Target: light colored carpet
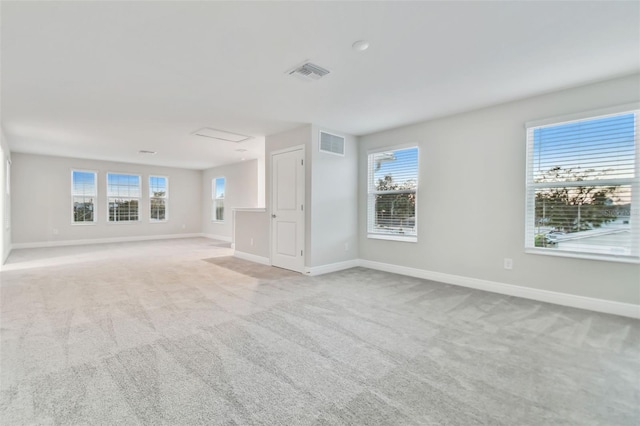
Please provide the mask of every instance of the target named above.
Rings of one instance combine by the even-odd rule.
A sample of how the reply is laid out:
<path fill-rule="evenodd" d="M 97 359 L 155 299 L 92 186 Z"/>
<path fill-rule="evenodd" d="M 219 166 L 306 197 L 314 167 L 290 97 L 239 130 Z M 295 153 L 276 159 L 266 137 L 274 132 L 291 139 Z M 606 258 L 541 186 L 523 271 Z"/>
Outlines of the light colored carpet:
<path fill-rule="evenodd" d="M 530 301 L 359 268 L 312 278 L 228 257 L 232 251 L 203 238 L 67 248 L 15 251 L 1 274 L 0 421 L 3 425 L 27 424 L 142 425 L 238 424 L 309 425 L 365 424 L 370 425 L 596 425 L 637 425 L 640 420 L 640 325 L 638 321 Z"/>

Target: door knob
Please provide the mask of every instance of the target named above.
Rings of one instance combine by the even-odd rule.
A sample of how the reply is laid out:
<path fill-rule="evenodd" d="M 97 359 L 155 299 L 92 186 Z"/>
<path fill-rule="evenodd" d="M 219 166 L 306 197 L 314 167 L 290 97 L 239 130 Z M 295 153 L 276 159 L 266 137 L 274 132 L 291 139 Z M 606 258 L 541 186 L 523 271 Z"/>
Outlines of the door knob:
<path fill-rule="evenodd" d="M 272 214 L 271 216 L 272 218 L 276 218 L 276 214 Z"/>

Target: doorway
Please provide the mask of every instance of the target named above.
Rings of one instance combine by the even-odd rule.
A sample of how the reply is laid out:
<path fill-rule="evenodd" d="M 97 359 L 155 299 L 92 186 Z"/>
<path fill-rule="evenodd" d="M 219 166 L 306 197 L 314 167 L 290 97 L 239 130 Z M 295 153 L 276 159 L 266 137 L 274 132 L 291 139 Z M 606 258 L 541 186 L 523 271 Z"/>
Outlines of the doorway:
<path fill-rule="evenodd" d="M 304 147 L 300 146 L 272 153 L 271 158 L 271 186 L 272 190 L 271 201 L 271 262 L 273 266 L 304 273 L 305 256 L 304 258 L 305 232 L 304 220 L 305 182 Z"/>

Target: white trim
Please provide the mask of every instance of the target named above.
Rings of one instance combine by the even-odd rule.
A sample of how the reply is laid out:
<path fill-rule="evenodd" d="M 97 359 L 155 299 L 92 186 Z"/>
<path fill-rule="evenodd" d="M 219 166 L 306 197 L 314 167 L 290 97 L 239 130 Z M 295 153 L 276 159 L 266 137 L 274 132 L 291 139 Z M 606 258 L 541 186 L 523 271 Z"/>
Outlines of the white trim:
<path fill-rule="evenodd" d="M 270 152 L 270 166 L 268 179 L 271 191 L 270 195 L 271 199 L 270 211 L 266 213 L 275 218 L 274 206 L 277 203 L 273 202 L 275 196 L 274 173 L 274 157 L 278 155 L 300 151 L 301 156 L 302 178 L 296 191 L 297 196 L 301 199 L 302 205 L 306 207 L 307 199 L 307 164 L 306 149 L 304 144 L 289 147 L 282 149 Z M 304 208 L 299 210 L 296 225 L 301 231 L 297 236 L 297 243 L 301 250 L 300 261 L 295 265 L 296 269 L 286 268 L 295 272 L 304 273 L 307 256 L 306 242 L 306 217 L 309 210 L 304 210 Z M 269 246 L 270 256 L 270 265 L 284 268 L 284 265 L 274 265 L 275 249 L 276 239 L 274 235 L 275 230 L 273 225 L 274 221 L 269 219 L 269 234 L 270 242 Z"/>
<path fill-rule="evenodd" d="M 593 110 L 553 117 L 525 122 L 525 128 L 540 127 L 552 124 L 560 124 L 584 119 L 592 117 L 598 117 L 610 115 L 615 115 L 626 112 L 632 112 L 640 109 L 640 102 L 635 102 L 627 104 L 612 107 Z"/>
<path fill-rule="evenodd" d="M 391 234 L 384 234 L 368 233 L 367 238 L 371 239 L 390 240 L 403 242 L 407 242 L 416 243 L 417 241 L 417 235 L 413 235 Z"/>
<path fill-rule="evenodd" d="M 534 238 L 541 232 L 536 224 L 536 193 L 537 189 L 558 188 L 572 188 L 586 185 L 591 186 L 629 186 L 631 191 L 631 200 L 637 200 L 640 196 L 640 160 L 640 145 L 637 138 L 640 133 L 640 102 L 628 104 L 540 120 L 525 123 L 526 131 L 526 163 L 525 186 L 525 221 L 524 244 L 526 253 L 589 259 L 605 261 L 633 263 L 640 263 L 640 244 L 637 237 L 640 232 L 640 214 L 632 201 L 630 227 L 631 241 L 629 247 L 612 247 L 605 244 L 596 246 L 592 249 L 574 247 L 574 250 L 567 250 L 536 247 Z M 590 122 L 607 117 L 625 115 L 633 113 L 635 120 L 635 130 L 634 138 L 635 144 L 634 177 L 599 179 L 593 178 L 581 180 L 563 180 L 551 182 L 534 182 L 534 170 L 536 161 L 534 152 L 535 140 L 534 132 L 536 129 L 576 122 Z M 597 249 L 609 249 L 609 254 L 602 250 L 599 254 Z M 621 253 L 614 253 L 618 248 Z M 597 157 L 605 159 L 610 157 Z"/>
<path fill-rule="evenodd" d="M 270 156 L 286 153 L 296 151 L 301 149 L 304 153 L 305 151 L 305 146 L 306 145 L 302 144 L 300 145 L 296 145 L 277 150 L 271 151 L 270 152 Z"/>
<path fill-rule="evenodd" d="M 98 171 L 94 170 L 82 169 L 78 169 L 72 168 L 71 171 L 71 225 L 96 225 L 98 217 L 98 200 L 99 187 L 98 179 L 99 181 Z M 80 195 L 76 195 L 74 188 L 74 172 L 85 173 L 92 173 L 94 176 L 95 193 L 93 195 L 94 199 L 93 204 L 93 221 L 83 221 L 77 222 L 74 220 L 75 210 L 75 204 L 74 197 L 84 197 L 84 194 Z"/>
<path fill-rule="evenodd" d="M 225 200 L 227 193 L 227 183 L 226 176 L 219 176 L 211 179 L 211 214 L 210 218 L 212 223 L 225 223 Z M 224 192 L 222 198 L 217 198 L 216 194 L 217 190 L 217 179 L 223 179 Z M 220 200 L 222 203 L 222 219 L 216 219 L 217 207 L 217 202 Z"/>
<path fill-rule="evenodd" d="M 232 242 L 232 237 L 219 235 L 213 234 L 199 234 L 197 235 L 202 236 L 209 239 L 225 241 L 226 242 Z"/>
<path fill-rule="evenodd" d="M 169 223 L 169 177 L 162 175 L 151 175 L 151 174 L 147 176 L 147 181 L 148 187 L 146 188 L 148 191 L 148 199 L 149 201 L 148 206 L 149 224 Z M 165 219 L 153 219 L 151 216 L 151 200 L 155 198 L 163 199 L 165 203 Z M 151 178 L 160 178 L 165 179 L 166 189 L 164 197 L 153 197 L 151 193 Z"/>
<path fill-rule="evenodd" d="M 414 147 L 419 148 L 421 144 L 418 142 L 409 142 L 405 143 L 390 145 L 386 145 L 378 147 L 374 147 L 370 148 L 366 151 L 367 157 L 371 154 L 384 152 L 389 151 L 401 150 L 405 149 L 414 148 Z"/>
<path fill-rule="evenodd" d="M 129 172 L 114 172 L 106 171 L 105 175 L 106 195 L 106 223 L 111 225 L 115 224 L 119 225 L 124 224 L 137 224 L 142 222 L 142 203 L 144 199 L 144 193 L 142 174 L 138 174 Z M 139 180 L 139 185 L 140 197 L 109 196 L 109 175 L 115 175 L 136 176 Z M 120 221 L 116 220 L 110 221 L 110 205 L 109 198 L 115 198 L 131 200 L 136 200 L 138 203 L 138 220 L 126 220 Z"/>
<path fill-rule="evenodd" d="M 360 259 L 353 259 L 351 260 L 345 261 L 313 267 L 305 267 L 305 274 L 309 276 L 315 276 L 335 272 L 352 268 L 360 266 Z"/>
<path fill-rule="evenodd" d="M 51 241 L 27 243 L 15 243 L 12 245 L 12 249 L 45 248 L 52 247 L 99 244 L 125 242 L 131 242 L 157 240 L 174 239 L 202 237 L 204 236 L 199 233 L 193 233 L 191 234 L 179 234 L 157 235 L 145 236 L 123 237 L 92 239 L 73 240 Z"/>
<path fill-rule="evenodd" d="M 244 260 L 245 260 L 265 265 L 270 266 L 271 266 L 271 263 L 269 258 L 248 253 L 235 250 L 233 256 Z"/>
<path fill-rule="evenodd" d="M 389 264 L 361 259 L 358 266 L 372 269 L 420 278 L 496 293 L 571 307 L 640 319 L 640 305 L 593 298 L 532 288 L 461 276 Z"/>
<path fill-rule="evenodd" d="M 640 263 L 640 257 L 627 255 L 604 254 L 590 253 L 549 248 L 529 247 L 525 247 L 525 253 L 529 254 L 553 256 L 574 258 L 604 261 L 626 263 L 636 264 Z"/>
<path fill-rule="evenodd" d="M 398 145 L 384 149 L 382 148 L 371 149 L 367 151 L 367 208 L 366 213 L 367 225 L 367 237 L 388 240 L 393 240 L 409 242 L 417 242 L 418 230 L 418 218 L 419 214 L 418 205 L 418 195 L 419 191 L 421 152 L 420 145 L 418 143 L 411 145 Z M 410 190 L 400 190 L 386 191 L 376 190 L 375 173 L 373 169 L 372 156 L 389 151 L 401 151 L 415 149 L 417 154 L 416 175 L 416 187 Z M 388 194 L 401 193 L 414 194 L 414 225 L 411 232 L 405 235 L 399 234 L 389 234 L 376 232 L 375 221 L 375 195 L 384 194 Z M 393 238 L 386 237 L 386 235 L 391 235 L 395 236 Z M 399 235 L 401 238 L 394 238 Z M 378 236 L 385 235 L 382 237 Z"/>

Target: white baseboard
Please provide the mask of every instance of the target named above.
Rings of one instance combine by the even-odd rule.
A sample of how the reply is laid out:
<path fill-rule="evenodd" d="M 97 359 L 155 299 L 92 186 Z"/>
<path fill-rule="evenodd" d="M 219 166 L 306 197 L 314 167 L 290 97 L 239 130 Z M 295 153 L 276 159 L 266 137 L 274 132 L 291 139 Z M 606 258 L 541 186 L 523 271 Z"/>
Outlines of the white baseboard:
<path fill-rule="evenodd" d="M 577 308 L 640 319 L 640 305 L 618 302 L 532 288 L 449 274 L 442 273 L 395 265 L 360 259 L 359 266 L 367 268 L 420 278 L 491 292 Z"/>
<path fill-rule="evenodd" d="M 51 241 L 27 243 L 18 243 L 12 244 L 12 250 L 18 249 L 39 248 L 59 247 L 64 246 L 86 245 L 112 243 L 146 241 L 156 240 L 175 239 L 202 237 L 203 235 L 199 233 L 195 233 L 191 234 L 178 234 L 160 235 L 142 236 L 120 237 L 93 239 L 71 240 Z"/>
<path fill-rule="evenodd" d="M 354 259 L 352 260 L 339 262 L 313 267 L 305 267 L 305 274 L 311 276 L 315 276 L 348 269 L 359 266 L 361 261 L 358 259 Z"/>
<path fill-rule="evenodd" d="M 232 243 L 232 237 L 228 236 L 217 235 L 213 234 L 200 234 L 198 235 L 206 238 L 228 242 Z"/>
<path fill-rule="evenodd" d="M 314 267 L 305 268 L 305 275 L 314 276 L 347 269 L 359 266 L 367 268 L 471 288 L 517 297 L 599 312 L 640 319 L 640 305 L 618 302 L 544 290 L 449 274 L 390 264 L 360 259 L 346 261 Z M 14 249 L 39 248 L 80 245 L 158 240 L 203 237 L 224 241 L 231 242 L 231 237 L 197 233 L 195 234 L 179 234 L 76 240 L 39 242 L 33 243 L 20 243 L 12 244 L 6 256 Z M 269 258 L 235 250 L 234 257 L 266 265 L 272 265 Z"/>
<path fill-rule="evenodd" d="M 234 257 L 241 258 L 239 259 L 247 260 L 252 262 L 259 263 L 264 265 L 271 266 L 271 263 L 269 258 L 256 255 L 244 252 L 239 251 L 235 250 L 237 251 L 234 251 Z"/>

